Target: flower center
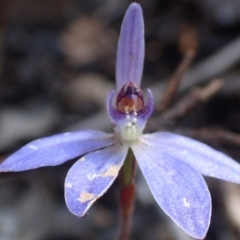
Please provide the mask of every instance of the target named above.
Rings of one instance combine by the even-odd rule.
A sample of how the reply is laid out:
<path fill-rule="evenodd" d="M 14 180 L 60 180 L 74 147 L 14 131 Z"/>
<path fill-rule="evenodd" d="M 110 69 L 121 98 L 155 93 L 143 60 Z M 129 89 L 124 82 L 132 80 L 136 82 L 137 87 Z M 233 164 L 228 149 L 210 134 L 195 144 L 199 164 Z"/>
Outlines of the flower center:
<path fill-rule="evenodd" d="M 124 113 L 126 117 L 124 121 L 122 122 L 121 127 L 118 131 L 120 133 L 122 140 L 128 141 L 132 141 L 137 140 L 142 133 L 143 130 L 145 125 L 139 124 L 138 119 L 138 112 L 144 109 L 144 103 L 143 94 L 141 88 L 138 86 L 133 82 L 127 82 L 129 83 L 125 84 L 119 92 L 117 96 L 116 103 L 116 107 L 119 112 Z"/>
<path fill-rule="evenodd" d="M 127 82 L 129 83 L 125 84 L 119 92 L 116 101 L 116 106 L 118 111 L 122 112 L 127 114 L 137 112 L 143 109 L 144 105 L 144 102 L 142 90 L 133 82 Z"/>

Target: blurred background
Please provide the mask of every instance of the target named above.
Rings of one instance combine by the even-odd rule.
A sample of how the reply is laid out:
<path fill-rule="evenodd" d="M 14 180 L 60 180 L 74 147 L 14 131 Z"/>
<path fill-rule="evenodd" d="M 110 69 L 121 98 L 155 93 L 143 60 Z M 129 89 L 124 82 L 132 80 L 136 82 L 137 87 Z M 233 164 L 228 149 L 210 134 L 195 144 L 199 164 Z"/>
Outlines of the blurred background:
<path fill-rule="evenodd" d="M 0 0 L 0 161 L 31 140 L 56 133 L 86 128 L 100 129 L 110 131 L 110 125 L 105 112 L 105 101 L 107 93 L 115 87 L 115 64 L 117 41 L 122 20 L 127 7 L 132 1 L 120 0 Z M 149 125 L 150 130 L 165 129 L 187 135 L 203 141 L 240 161 L 240 0 L 147 0 L 138 1 L 143 9 L 145 22 L 146 52 L 143 82 L 143 87 L 149 87 L 153 90 L 157 105 L 167 81 L 189 49 L 193 49 L 198 53 L 184 79 L 172 105 L 167 113 L 160 114 L 156 111 Z M 118 186 L 117 181 L 109 190 L 92 208 L 84 219 L 79 219 L 68 212 L 63 198 L 63 183 L 67 172 L 74 160 L 63 165 L 18 173 L 0 173 L 0 240 L 113 240 L 117 230 L 117 200 Z M 137 179 L 137 197 L 133 225 L 132 240 L 186 240 L 190 239 L 161 211 L 154 201 L 140 173 Z M 213 212 L 207 240 L 240 240 L 240 186 L 209 178 L 207 179 L 213 200 Z M 185 97 L 184 111 L 176 114 L 180 107 L 175 105 Z M 192 107 L 187 106 L 197 90 L 202 97 L 197 97 Z M 212 85 L 218 77 L 218 87 L 212 90 Z"/>

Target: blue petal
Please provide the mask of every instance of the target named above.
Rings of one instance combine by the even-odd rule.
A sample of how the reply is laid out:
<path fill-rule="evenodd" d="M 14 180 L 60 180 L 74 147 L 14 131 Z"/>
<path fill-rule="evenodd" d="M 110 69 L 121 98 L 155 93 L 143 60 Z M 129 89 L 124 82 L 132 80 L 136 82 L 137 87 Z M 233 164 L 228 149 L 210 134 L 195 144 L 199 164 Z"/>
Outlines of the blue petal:
<path fill-rule="evenodd" d="M 100 131 L 88 130 L 84 131 L 73 132 L 67 133 L 59 134 L 49 137 L 47 137 L 32 141 L 10 156 L 0 164 L 0 171 L 4 172 L 7 171 L 22 171 L 26 170 L 33 169 L 45 166 L 53 166 L 61 164 L 68 160 L 72 159 L 79 156 L 94 150 L 108 146 L 113 144 L 114 142 L 113 136 Z"/>
<path fill-rule="evenodd" d="M 126 13 L 122 24 L 121 31 L 118 44 L 117 55 L 116 72 L 117 90 L 119 91 L 123 85 L 130 81 L 135 82 L 139 87 L 140 85 L 142 76 L 144 56 L 144 29 L 143 16 L 141 6 L 137 3 L 132 3 L 129 7 Z"/>
<path fill-rule="evenodd" d="M 117 176 L 120 169 L 126 157 L 128 151 L 128 147 L 119 145 L 116 145 L 88 154 L 80 159 L 73 165 L 69 171 L 65 180 L 65 199 L 67 206 L 71 212 L 75 215 L 79 217 L 83 217 L 94 202 L 106 192 L 109 187 L 110 187 Z"/>
<path fill-rule="evenodd" d="M 211 209 L 211 198 L 206 184 L 202 176 L 195 170 L 180 160 L 162 152 L 160 148 L 155 148 L 144 143 L 139 142 L 138 144 L 134 144 L 132 147 L 133 152 L 154 197 L 157 202 L 166 214 L 181 228 L 187 233 L 194 238 L 201 239 L 205 237 L 210 223 Z"/>
<path fill-rule="evenodd" d="M 165 132 L 159 132 L 151 134 L 146 134 L 143 138 L 144 141 L 159 148 L 166 153 L 176 157 L 180 159 L 186 163 L 190 165 L 204 175 L 217 178 L 228 181 L 236 183 L 240 183 L 240 164 L 239 164 L 231 158 L 224 154 L 212 148 L 205 144 L 187 137 L 171 133 Z"/>

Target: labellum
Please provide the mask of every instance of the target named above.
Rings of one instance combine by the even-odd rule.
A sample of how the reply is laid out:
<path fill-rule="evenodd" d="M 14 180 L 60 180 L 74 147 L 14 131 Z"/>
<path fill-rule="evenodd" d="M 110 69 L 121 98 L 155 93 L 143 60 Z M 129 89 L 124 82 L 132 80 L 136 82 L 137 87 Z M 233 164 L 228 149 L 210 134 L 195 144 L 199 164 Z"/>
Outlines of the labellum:
<path fill-rule="evenodd" d="M 138 112 L 144 108 L 144 103 L 143 94 L 141 88 L 136 84 L 133 82 L 128 82 L 122 87 L 117 96 L 116 103 L 117 110 L 123 113 L 129 114 Z"/>

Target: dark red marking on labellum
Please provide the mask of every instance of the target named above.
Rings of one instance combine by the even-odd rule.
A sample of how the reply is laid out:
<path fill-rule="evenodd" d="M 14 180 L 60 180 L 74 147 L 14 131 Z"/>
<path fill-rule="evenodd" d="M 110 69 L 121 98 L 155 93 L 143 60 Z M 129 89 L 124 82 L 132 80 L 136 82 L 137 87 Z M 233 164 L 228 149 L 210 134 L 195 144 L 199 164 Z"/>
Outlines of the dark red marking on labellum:
<path fill-rule="evenodd" d="M 122 87 L 117 96 L 116 103 L 117 110 L 121 112 L 128 113 L 137 112 L 143 109 L 144 107 L 144 103 L 143 94 L 141 88 L 133 82 L 128 82 Z"/>

